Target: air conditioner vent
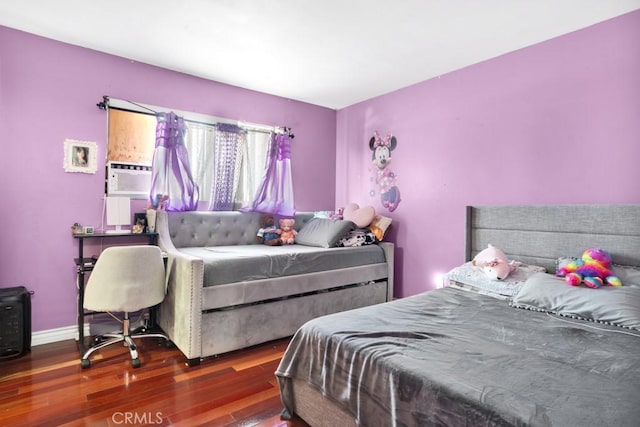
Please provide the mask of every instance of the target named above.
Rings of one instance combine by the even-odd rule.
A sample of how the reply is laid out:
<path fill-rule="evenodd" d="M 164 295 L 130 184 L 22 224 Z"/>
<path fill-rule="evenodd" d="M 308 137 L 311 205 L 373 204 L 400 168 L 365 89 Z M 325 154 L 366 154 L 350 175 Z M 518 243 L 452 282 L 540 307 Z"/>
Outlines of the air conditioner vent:
<path fill-rule="evenodd" d="M 149 194 L 151 183 L 151 166 L 118 162 L 107 162 L 107 194 L 112 195 L 127 196 L 133 198 L 147 198 Z"/>

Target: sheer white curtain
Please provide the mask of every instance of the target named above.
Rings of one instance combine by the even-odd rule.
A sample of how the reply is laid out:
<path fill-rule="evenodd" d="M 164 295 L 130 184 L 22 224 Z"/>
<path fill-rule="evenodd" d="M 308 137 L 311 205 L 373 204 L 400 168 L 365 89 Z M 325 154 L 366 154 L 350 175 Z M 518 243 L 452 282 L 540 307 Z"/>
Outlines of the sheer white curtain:
<path fill-rule="evenodd" d="M 187 123 L 188 130 L 185 139 L 185 145 L 189 154 L 189 158 L 193 177 L 200 189 L 200 200 L 207 202 L 212 199 L 214 168 L 214 147 L 215 127 L 211 125 L 192 123 Z"/>
<path fill-rule="evenodd" d="M 216 125 L 216 131 L 214 141 L 214 173 L 212 199 L 209 205 L 209 210 L 214 210 L 229 211 L 234 209 L 235 205 L 235 199 L 240 176 L 243 152 L 243 148 L 246 144 L 246 131 L 234 124 L 220 123 Z"/>
<path fill-rule="evenodd" d="M 270 140 L 270 134 L 265 132 L 249 131 L 247 134 L 247 140 L 244 149 L 240 178 L 236 194 L 236 208 L 243 206 L 249 205 L 252 201 L 260 185 L 265 172 L 269 150 Z"/>
<path fill-rule="evenodd" d="M 199 188 L 192 175 L 190 165 L 190 161 L 185 143 L 185 136 L 187 129 L 184 119 L 171 111 L 170 113 L 159 113 L 155 116 L 157 121 L 156 132 L 156 142 L 153 155 L 151 183 L 149 197 L 149 202 L 155 207 L 159 207 L 161 199 L 166 201 L 165 209 L 172 211 L 188 211 L 197 209 L 199 197 Z"/>
<path fill-rule="evenodd" d="M 224 161 L 224 156 L 216 156 L 215 142 L 217 129 L 214 125 L 199 124 L 188 121 L 185 143 L 189 156 L 193 177 L 200 189 L 200 201 L 209 202 L 214 201 L 215 177 L 219 167 L 224 168 L 225 164 L 216 164 L 220 161 Z M 239 145 L 240 151 L 236 159 L 240 159 L 239 175 L 235 181 L 234 198 L 234 210 L 251 203 L 265 173 L 266 164 L 269 150 L 270 138 L 269 133 L 259 131 L 247 130 L 244 137 L 244 141 Z"/>
<path fill-rule="evenodd" d="M 265 172 L 253 199 L 251 203 L 240 210 L 246 211 L 253 211 L 274 214 L 284 216 L 291 216 L 295 215 L 295 207 L 293 191 L 291 168 L 291 142 L 294 137 L 289 128 L 284 128 L 285 133 L 272 133 L 270 140 L 270 145 Z"/>

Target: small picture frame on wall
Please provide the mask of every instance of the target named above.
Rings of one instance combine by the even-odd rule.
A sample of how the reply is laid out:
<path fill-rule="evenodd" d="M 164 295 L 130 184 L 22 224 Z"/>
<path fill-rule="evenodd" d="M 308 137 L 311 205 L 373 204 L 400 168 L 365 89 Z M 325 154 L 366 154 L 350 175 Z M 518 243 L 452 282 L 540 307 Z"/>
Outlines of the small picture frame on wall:
<path fill-rule="evenodd" d="M 64 157 L 63 166 L 65 171 L 69 172 L 95 174 L 97 170 L 97 144 L 94 142 L 66 139 L 64 142 Z"/>

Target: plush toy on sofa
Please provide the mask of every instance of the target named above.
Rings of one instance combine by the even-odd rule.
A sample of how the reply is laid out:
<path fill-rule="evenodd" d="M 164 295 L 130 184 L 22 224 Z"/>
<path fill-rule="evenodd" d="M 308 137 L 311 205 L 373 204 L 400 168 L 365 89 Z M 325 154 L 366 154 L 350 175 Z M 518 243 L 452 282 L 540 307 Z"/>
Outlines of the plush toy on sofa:
<path fill-rule="evenodd" d="M 267 245 L 273 246 L 277 246 L 282 244 L 280 238 L 281 230 L 275 226 L 275 220 L 273 216 L 268 214 L 264 214 L 261 218 L 261 227 L 258 231 L 256 237 L 257 242 Z"/>
<path fill-rule="evenodd" d="M 342 209 L 342 213 L 343 219 L 353 222 L 357 228 L 364 228 L 371 224 L 374 219 L 376 214 L 375 210 L 373 206 L 369 206 L 361 207 L 356 203 L 349 203 Z"/>
<path fill-rule="evenodd" d="M 577 286 L 583 284 L 591 288 L 601 288 L 604 284 L 617 287 L 622 286 L 620 279 L 614 275 L 609 268 L 611 265 L 611 256 L 604 250 L 596 248 L 588 248 L 582 255 L 581 259 L 574 260 L 558 268 L 556 275 L 561 277 L 565 277 L 565 281 L 572 286 Z"/>
<path fill-rule="evenodd" d="M 292 244 L 294 243 L 297 232 L 294 228 L 295 223 L 295 219 L 291 218 L 285 218 L 279 220 L 279 224 L 281 232 L 280 236 L 280 240 L 282 244 Z"/>
<path fill-rule="evenodd" d="M 477 254 L 472 261 L 472 265 L 482 268 L 485 274 L 492 280 L 504 280 L 516 267 L 515 263 L 510 262 L 504 253 L 499 249 L 493 245 L 489 244 L 487 248 Z"/>

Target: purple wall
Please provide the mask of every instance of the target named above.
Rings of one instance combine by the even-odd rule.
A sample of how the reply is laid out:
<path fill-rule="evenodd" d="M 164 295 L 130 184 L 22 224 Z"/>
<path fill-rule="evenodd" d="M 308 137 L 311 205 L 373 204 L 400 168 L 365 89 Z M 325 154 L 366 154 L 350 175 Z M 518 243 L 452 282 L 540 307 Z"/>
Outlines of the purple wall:
<path fill-rule="evenodd" d="M 36 292 L 33 301 L 33 331 L 41 331 L 75 324 L 76 301 L 74 257 L 77 252 L 77 242 L 71 237 L 70 226 L 75 222 L 97 226 L 101 224 L 105 147 L 107 132 L 106 113 L 95 107 L 103 95 L 256 123 L 292 126 L 296 136 L 293 146 L 293 177 L 297 210 L 319 210 L 333 207 L 335 196 L 335 135 L 336 111 L 209 81 L 38 37 L 0 26 L 0 132 L 3 152 L 0 161 L 1 201 L 0 222 L 3 231 L 0 240 L 0 287 L 23 285 Z M 99 149 L 98 172 L 94 175 L 65 173 L 63 169 L 63 142 L 67 138 L 97 142 Z M 100 247 L 88 247 L 86 254 L 99 253 Z M 327 183 L 319 187 L 318 182 Z"/>
<path fill-rule="evenodd" d="M 434 287 L 436 277 L 464 260 L 464 206 L 471 204 L 602 203 L 640 203 L 640 119 L 640 11 L 337 111 L 331 110 L 192 77 L 0 27 L 0 129 L 3 153 L 0 157 L 1 196 L 5 207 L 0 214 L 3 233 L 0 243 L 0 287 L 22 284 L 37 292 L 33 299 L 33 328 L 35 332 L 75 324 L 75 271 L 72 262 L 78 248 L 68 229 L 74 221 L 96 226 L 101 222 L 103 175 L 69 174 L 62 169 L 63 142 L 66 138 L 94 141 L 99 145 L 99 171 L 103 168 L 107 115 L 94 106 L 104 95 L 258 123 L 293 126 L 295 133 L 293 175 L 298 210 L 324 209 L 354 201 L 385 213 L 377 197 L 369 197 L 371 155 L 367 143 L 374 130 L 393 133 L 399 140 L 390 168 L 395 171 L 403 199 L 395 213 L 386 213 L 395 220 L 391 238 L 397 243 L 396 296 L 406 296 Z M 86 253 L 97 253 L 100 247 L 90 246 Z"/>
<path fill-rule="evenodd" d="M 395 220 L 391 238 L 397 242 L 396 296 L 407 296 L 435 287 L 435 277 L 464 262 L 464 206 L 470 205 L 589 203 L 640 203 L 640 10 L 613 20 L 470 67 L 340 110 L 337 119 L 337 172 L 336 201 L 338 205 L 353 201 L 363 205 L 372 204 L 380 214 L 385 212 Z M 375 130 L 393 133 L 399 141 L 390 166 L 396 174 L 402 200 L 397 210 L 389 214 L 376 198 L 370 197 L 369 171 L 371 156 L 367 143 Z"/>

